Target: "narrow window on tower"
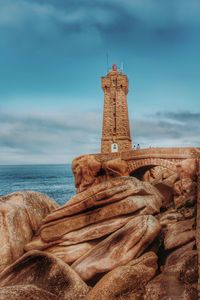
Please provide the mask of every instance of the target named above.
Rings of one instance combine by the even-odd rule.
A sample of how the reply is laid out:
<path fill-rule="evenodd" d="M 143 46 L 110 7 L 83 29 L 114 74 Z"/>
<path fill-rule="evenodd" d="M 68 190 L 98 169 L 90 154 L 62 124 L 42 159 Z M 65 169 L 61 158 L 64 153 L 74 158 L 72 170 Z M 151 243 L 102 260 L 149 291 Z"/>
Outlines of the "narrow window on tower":
<path fill-rule="evenodd" d="M 113 133 L 116 134 L 116 100 L 117 99 L 113 98 L 113 102 L 114 108 L 113 116 L 114 122 Z"/>

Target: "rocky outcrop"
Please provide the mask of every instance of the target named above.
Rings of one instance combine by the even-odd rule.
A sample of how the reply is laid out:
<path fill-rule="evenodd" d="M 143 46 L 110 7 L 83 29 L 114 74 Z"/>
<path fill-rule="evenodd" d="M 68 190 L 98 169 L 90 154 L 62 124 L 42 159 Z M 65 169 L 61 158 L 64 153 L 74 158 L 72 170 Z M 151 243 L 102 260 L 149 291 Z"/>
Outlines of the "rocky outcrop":
<path fill-rule="evenodd" d="M 95 159 L 96 158 L 92 155 L 83 155 L 73 160 L 72 164 L 72 168 L 74 176 L 75 182 L 75 188 L 76 186 L 78 192 L 80 192 L 97 183 L 97 174 L 100 172 L 101 168 L 101 163 Z"/>
<path fill-rule="evenodd" d="M 0 266 L 0 272 L 4 269 L 14 261 L 20 257 L 24 252 L 24 247 L 32 238 L 34 233 L 37 231 L 41 224 L 43 218 L 47 215 L 54 209 L 59 206 L 51 199 L 47 196 L 40 193 L 34 192 L 17 192 L 6 196 L 0 197 L 0 239 L 1 243 L 0 252 L 1 261 Z"/>
<path fill-rule="evenodd" d="M 128 166 L 127 162 L 119 158 L 114 159 L 103 162 L 98 161 L 94 155 L 83 155 L 73 160 L 72 167 L 73 172 L 75 180 L 75 185 L 77 189 L 77 192 L 81 192 L 87 189 L 92 186 L 115 177 L 128 176 L 129 174 Z"/>
<path fill-rule="evenodd" d="M 179 246 L 181 246 L 193 240 L 195 240 L 195 220 L 194 218 L 186 220 L 177 222 L 168 226 L 166 232 L 164 239 L 164 243 L 165 249 L 170 249 L 175 248 Z"/>
<path fill-rule="evenodd" d="M 104 207 L 95 209 L 87 212 L 81 213 L 77 215 L 73 215 L 72 217 L 67 217 L 60 220 L 51 222 L 52 223 L 47 223 L 41 227 L 40 233 L 41 237 L 44 241 L 52 241 L 60 238 L 64 235 L 68 233 L 85 227 L 86 226 L 107 220 L 113 218 L 129 214 L 137 213 L 141 215 L 150 214 L 155 214 L 159 209 L 159 204 L 155 197 L 150 195 L 144 196 L 130 196 L 125 199 L 112 204 L 108 204 Z"/>
<path fill-rule="evenodd" d="M 114 177 L 129 176 L 129 171 L 127 162 L 123 160 L 120 158 L 116 158 L 102 163 L 102 168 L 105 172 L 107 176 L 106 178 L 109 179 Z"/>
<path fill-rule="evenodd" d="M 190 178 L 184 178 L 182 179 L 177 181 L 174 185 L 174 193 L 175 195 L 174 200 L 175 206 L 176 208 L 180 208 L 184 206 L 191 206 L 196 202 L 197 190 L 197 184 Z"/>
<path fill-rule="evenodd" d="M 168 183 L 169 186 L 172 181 L 173 183 L 176 179 L 178 175 L 173 171 L 161 166 L 156 166 L 151 168 L 143 174 L 142 180 L 145 181 L 150 182 L 154 184 L 154 183 L 163 182 Z"/>
<path fill-rule="evenodd" d="M 55 203 L 44 212 L 35 217 L 36 208 L 39 212 L 42 206 L 46 207 L 43 201 L 34 206 L 34 200 L 29 207 L 26 203 L 19 215 L 9 214 L 7 209 L 5 216 L 12 217 L 12 233 L 14 226 L 21 229 L 15 232 L 21 240 L 17 246 L 18 256 L 22 255 L 24 250 L 28 253 L 4 271 L 0 277 L 0 299 L 6 299 L 6 294 L 13 299 L 80 299 L 91 300 L 140 299 L 157 300 L 174 299 L 193 300 L 197 299 L 197 289 L 198 269 L 196 243 L 196 202 L 197 198 L 196 167 L 195 160 L 188 160 L 180 162 L 172 171 L 160 166 L 147 171 L 142 176 L 142 172 L 135 172 L 139 179 L 127 176 L 128 172 L 127 163 L 120 158 L 102 162 L 98 161 L 95 156 L 83 156 L 74 161 L 73 167 L 75 172 L 77 189 L 79 193 L 74 196 L 62 207 L 56 207 Z M 35 193 L 28 193 L 25 198 L 29 195 L 35 199 Z M 87 284 L 94 288 L 89 289 Z"/>
<path fill-rule="evenodd" d="M 66 245 L 68 244 L 67 242 L 63 242 L 57 245 L 50 247 L 47 249 L 48 253 L 51 253 L 62 259 L 65 263 L 71 264 L 72 263 L 81 257 L 86 253 L 91 250 L 97 245 L 99 241 L 97 240 L 93 241 L 90 241 L 77 244 L 73 245 Z"/>
<path fill-rule="evenodd" d="M 12 286 L 8 286 L 0 289 L 0 300 L 11 300 L 9 299 L 16 300 L 59 300 L 59 299 L 56 295 L 37 287 L 33 285 L 16 285 Z"/>
<path fill-rule="evenodd" d="M 141 255 L 148 246 L 155 238 L 158 234 L 160 230 L 160 225 L 158 221 L 152 216 L 139 216 L 133 218 L 123 227 L 112 234 L 101 242 L 93 249 L 88 252 L 74 263 L 72 267 L 80 276 L 84 281 L 94 280 L 97 275 L 103 274 L 119 266 L 127 263 L 131 260 Z"/>
<path fill-rule="evenodd" d="M 167 229 L 169 225 L 174 224 L 180 221 L 182 221 L 190 219 L 195 218 L 196 214 L 196 208 L 195 206 L 193 207 L 185 207 L 180 210 L 178 210 L 174 208 L 169 209 L 166 211 L 157 215 L 157 219 L 158 217 L 160 224 L 165 228 L 165 232 Z"/>
<path fill-rule="evenodd" d="M 157 256 L 153 252 L 149 252 L 136 259 L 132 260 L 127 264 L 116 268 L 105 275 L 93 288 L 86 297 L 86 300 L 116 300 L 125 299 L 129 300 L 136 299 L 141 299 L 145 289 L 146 284 L 155 276 L 157 268 Z"/>
<path fill-rule="evenodd" d="M 26 254 L 5 270 L 0 275 L 0 299 L 21 299 L 19 300 L 28 299 L 57 299 L 62 300 L 83 299 L 89 291 L 89 288 L 71 268 L 61 260 L 57 258 L 53 255 L 38 251 L 33 251 Z"/>
<path fill-rule="evenodd" d="M 196 181 L 197 175 L 197 165 L 195 159 L 186 159 L 176 165 L 177 172 L 173 174 L 168 172 L 165 172 L 163 168 L 154 168 L 154 170 L 145 174 L 144 179 L 151 182 L 156 187 L 157 187 L 165 199 L 162 208 L 163 212 L 159 213 L 156 217 L 159 221 L 162 228 L 159 236 L 155 243 L 154 248 L 158 253 L 161 274 L 151 280 L 147 286 L 144 298 L 147 300 L 182 299 L 186 300 L 197 299 L 197 283 L 198 273 L 197 268 L 196 235 L 196 213 L 197 191 L 197 185 Z"/>
<path fill-rule="evenodd" d="M 159 212 L 162 202 L 162 198 L 159 192 L 151 184 L 142 182 L 135 178 L 129 177 L 122 177 L 107 181 L 90 188 L 86 191 L 72 197 L 65 205 L 46 217 L 40 229 L 40 235 L 44 241 L 49 241 L 57 239 L 71 231 L 79 229 L 89 225 L 113 218 L 133 213 L 146 214 L 154 214 Z"/>
<path fill-rule="evenodd" d="M 118 266 L 128 262 L 134 258 L 138 257 L 156 237 L 160 230 L 160 225 L 156 218 L 152 216 L 160 211 L 162 200 L 160 193 L 150 183 L 142 182 L 135 178 L 129 177 L 122 177 L 112 179 L 89 188 L 85 191 L 74 196 L 61 208 L 59 208 L 45 218 L 43 224 L 40 228 L 36 237 L 29 243 L 25 246 L 26 252 L 34 249 L 43 250 L 54 254 L 65 262 L 71 264 L 78 274 L 86 281 L 92 280 Z"/>
<path fill-rule="evenodd" d="M 36 249 L 41 250 L 43 250 L 47 248 L 57 244 L 61 245 L 70 246 L 82 243 L 88 241 L 95 240 L 103 237 L 115 231 L 125 225 L 131 218 L 132 217 L 126 216 L 120 216 L 122 217 L 117 217 L 110 220 L 106 220 L 98 223 L 87 226 L 75 231 L 73 231 L 63 235 L 61 239 L 50 242 L 46 242 L 41 239 L 40 235 L 33 238 L 32 241 L 25 246 L 25 250 L 28 251 Z"/>
<path fill-rule="evenodd" d="M 193 158 L 189 158 L 182 161 L 176 165 L 178 175 L 180 179 L 187 178 L 191 178 L 193 180 L 197 179 L 196 178 L 198 166 L 197 164 L 197 160 Z"/>
<path fill-rule="evenodd" d="M 147 284 L 144 299 L 147 300 L 159 300 L 170 299 L 175 300 L 179 299 L 192 300 L 198 300 L 197 292 L 198 270 L 197 250 L 188 250 L 186 246 L 181 250 L 179 249 L 173 253 L 169 256 L 163 269 L 163 272 Z"/>

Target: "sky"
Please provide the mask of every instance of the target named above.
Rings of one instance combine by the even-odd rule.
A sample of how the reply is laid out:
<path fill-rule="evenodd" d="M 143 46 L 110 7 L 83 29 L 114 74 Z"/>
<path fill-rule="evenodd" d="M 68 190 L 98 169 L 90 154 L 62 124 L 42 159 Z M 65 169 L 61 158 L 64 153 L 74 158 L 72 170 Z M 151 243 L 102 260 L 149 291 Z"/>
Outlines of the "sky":
<path fill-rule="evenodd" d="M 109 68 L 114 62 L 119 66 L 123 65 L 129 80 L 129 89 L 128 100 L 132 139 L 134 143 L 140 143 L 141 147 L 184 146 L 200 147 L 200 0 L 194 0 L 75 0 L 0 0 L 0 164 L 25 164 L 70 163 L 77 155 L 100 152 L 103 105 L 103 92 L 101 88 L 101 77 L 107 74 L 107 55 Z"/>

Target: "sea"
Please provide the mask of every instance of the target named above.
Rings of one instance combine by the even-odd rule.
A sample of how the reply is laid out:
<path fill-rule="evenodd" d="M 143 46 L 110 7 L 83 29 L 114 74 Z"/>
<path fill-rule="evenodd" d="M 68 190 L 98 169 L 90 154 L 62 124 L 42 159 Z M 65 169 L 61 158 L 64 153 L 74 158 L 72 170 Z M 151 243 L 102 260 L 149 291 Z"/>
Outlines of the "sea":
<path fill-rule="evenodd" d="M 58 204 L 62 205 L 66 203 L 75 193 L 74 180 L 70 164 L 61 164 L 57 165 L 0 165 L 0 196 L 3 195 L 9 194 L 13 192 L 27 190 L 35 191 L 43 193 L 54 199 Z"/>

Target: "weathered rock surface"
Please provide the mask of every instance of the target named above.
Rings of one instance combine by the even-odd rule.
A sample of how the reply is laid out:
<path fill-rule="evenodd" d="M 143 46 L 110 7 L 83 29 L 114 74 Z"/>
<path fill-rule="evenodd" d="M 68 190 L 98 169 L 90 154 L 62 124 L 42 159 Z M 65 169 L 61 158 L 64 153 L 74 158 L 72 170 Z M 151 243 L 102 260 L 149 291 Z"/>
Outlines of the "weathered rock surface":
<path fill-rule="evenodd" d="M 175 197 L 174 198 L 175 207 L 178 208 L 179 208 L 183 206 L 189 206 L 193 205 L 196 201 L 197 193 L 197 184 L 190 178 L 183 178 L 175 183 L 174 186 Z"/>
<path fill-rule="evenodd" d="M 82 157 L 76 166 L 79 171 L 78 191 L 82 191 L 71 198 L 66 204 L 47 215 L 32 241 L 26 244 L 25 251 L 36 249 L 51 253 L 65 262 L 70 264 L 72 269 L 89 285 L 94 286 L 84 300 L 101 299 L 144 299 L 152 300 L 181 299 L 186 300 L 197 299 L 197 253 L 195 249 L 196 211 L 196 171 L 194 161 L 182 162 L 177 167 L 177 172 L 168 170 L 162 167 L 156 167 L 144 174 L 144 182 L 132 177 L 119 177 L 128 172 L 126 163 L 118 159 L 99 164 L 94 156 L 89 169 L 87 160 L 92 157 Z M 156 268 L 156 257 L 157 252 L 159 265 L 158 270 Z M 156 273 L 160 274 L 153 279 Z"/>
<path fill-rule="evenodd" d="M 180 209 L 182 210 L 178 210 L 178 211 L 174 208 L 169 209 L 163 213 L 161 213 L 156 216 L 159 220 L 161 225 L 167 229 L 169 225 L 177 223 L 177 222 L 186 220 L 194 218 L 196 214 L 196 210 L 195 206 L 193 207 L 185 207 Z"/>
<path fill-rule="evenodd" d="M 61 260 L 57 258 L 53 255 L 38 251 L 33 251 L 26 254 L 6 269 L 0 274 L 0 298 L 5 299 L 57 299 L 61 300 L 84 299 L 85 295 L 89 292 L 89 288 L 71 268 Z M 3 298 L 3 297 L 7 292 L 10 298 Z M 36 294 L 32 294 L 32 298 L 25 298 L 31 294 L 31 292 Z M 11 298 L 13 294 L 15 298 Z"/>
<path fill-rule="evenodd" d="M 61 208 L 59 208 L 47 216 L 39 230 L 38 235 L 34 237 L 32 241 L 25 246 L 26 251 L 35 250 L 43 250 L 54 254 L 68 264 L 75 263 L 85 255 L 90 252 L 101 247 L 103 241 L 107 240 L 112 233 L 123 232 L 124 238 L 121 237 L 121 245 L 125 240 L 130 238 L 130 247 L 134 246 L 133 252 L 137 253 L 137 249 L 143 248 L 142 240 L 144 237 L 145 243 L 151 242 L 160 228 L 159 224 L 153 217 L 147 216 L 139 218 L 141 224 L 137 223 L 137 219 L 133 221 L 133 217 L 158 213 L 160 210 L 162 198 L 159 192 L 149 183 L 144 183 L 135 178 L 129 177 L 120 177 L 104 182 L 92 187 L 85 191 L 74 196 Z M 112 263 L 108 267 L 106 272 L 112 269 L 112 264 L 116 257 L 121 255 L 120 260 L 123 256 L 130 260 L 137 254 L 135 254 L 129 258 L 127 252 L 129 251 L 126 248 L 119 250 L 124 252 L 112 259 Z M 110 252 L 104 254 L 103 260 L 108 258 L 112 250 L 112 246 L 116 243 L 115 239 L 110 242 Z M 131 230 L 127 225 L 130 220 L 137 229 Z M 125 235 L 130 233 L 131 237 Z M 134 238 L 135 235 L 135 242 L 133 242 Z"/>
<path fill-rule="evenodd" d="M 154 214 L 159 212 L 161 206 L 162 198 L 158 190 L 148 183 L 144 183 L 135 178 L 129 177 L 121 177 L 100 184 L 90 188 L 86 191 L 76 195 L 69 200 L 63 207 L 58 209 L 54 212 L 45 218 L 45 224 L 40 229 L 40 235 L 44 241 L 50 241 L 61 238 L 63 235 L 75 230 L 77 230 L 89 225 L 113 218 L 132 213 L 149 214 Z"/>
<path fill-rule="evenodd" d="M 174 192 L 173 187 L 178 178 L 178 174 L 175 172 L 168 169 L 164 167 L 158 166 L 156 166 L 145 172 L 143 176 L 143 180 L 152 183 L 159 191 L 162 195 L 163 196 L 162 207 L 164 209 L 168 209 L 173 206 L 174 202 Z"/>
<path fill-rule="evenodd" d="M 129 176 L 129 173 L 128 166 L 127 162 L 121 159 L 121 158 L 118 158 L 114 159 L 107 161 L 102 164 L 102 168 L 105 172 L 106 174 L 106 178 L 107 180 L 113 177 Z"/>
<path fill-rule="evenodd" d="M 196 212 L 195 205 L 194 207 L 184 207 L 177 211 L 176 209 L 172 208 L 168 210 L 163 213 L 158 214 L 157 217 L 162 227 L 160 235 L 158 239 L 157 245 L 156 249 L 159 250 L 159 256 L 161 262 L 164 263 L 166 257 L 169 253 L 175 249 L 180 248 L 180 252 L 185 246 L 190 245 L 187 243 L 195 244 L 196 230 L 196 218 L 195 220 Z"/>
<path fill-rule="evenodd" d="M 186 220 L 177 222 L 168 226 L 167 229 L 167 231 L 165 235 L 164 240 L 165 249 L 171 249 L 185 244 L 193 240 L 195 240 L 195 220 L 194 218 Z"/>
<path fill-rule="evenodd" d="M 92 249 L 98 244 L 99 240 L 94 240 L 96 241 L 90 241 L 73 245 L 68 246 L 66 242 L 58 243 L 60 244 L 48 248 L 47 251 L 48 252 L 53 254 L 57 257 L 61 259 L 66 263 L 70 264 L 77 260 L 78 259 Z"/>
<path fill-rule="evenodd" d="M 0 300 L 59 300 L 59 299 L 56 295 L 37 287 L 33 285 L 18 285 L 14 286 L 10 286 L 6 287 L 0 289 Z"/>
<path fill-rule="evenodd" d="M 1 243 L 0 252 L 0 272 L 4 269 L 24 253 L 24 245 L 28 243 L 32 238 L 33 234 L 37 231 L 41 224 L 43 218 L 47 215 L 54 209 L 59 206 L 51 199 L 47 196 L 40 193 L 26 191 L 28 192 L 17 192 L 6 196 L 0 197 L 0 239 Z"/>
<path fill-rule="evenodd" d="M 149 170 L 145 172 L 142 178 L 145 181 L 152 182 L 150 183 L 161 182 L 166 182 L 170 178 L 172 179 L 173 177 L 173 183 L 176 178 L 177 178 L 177 174 L 175 172 L 168 169 L 164 167 L 160 166 L 157 166 L 153 167 Z M 170 181 L 171 183 L 171 180 Z"/>
<path fill-rule="evenodd" d="M 75 185 L 77 189 L 77 192 L 81 192 L 87 189 L 92 186 L 108 180 L 114 177 L 129 176 L 128 163 L 120 158 L 113 159 L 102 163 L 96 159 L 95 155 L 83 155 L 73 160 L 72 168 L 74 175 L 75 181 Z"/>
<path fill-rule="evenodd" d="M 197 163 L 196 159 L 192 158 L 188 158 L 190 159 L 186 159 L 177 164 L 177 172 L 180 178 L 181 179 L 186 178 L 190 178 L 194 180 L 197 174 Z"/>
<path fill-rule="evenodd" d="M 177 270 L 181 270 L 181 267 L 184 262 L 183 258 L 187 257 L 192 253 L 193 256 L 193 253 L 195 258 L 196 254 L 196 250 L 195 252 L 196 246 L 196 245 L 195 241 L 193 241 L 188 243 L 183 246 L 182 246 L 174 251 L 169 255 L 168 256 L 165 262 L 165 269 L 171 267 L 176 269 Z"/>
<path fill-rule="evenodd" d="M 147 284 L 144 299 L 147 300 L 163 300 L 168 299 L 175 300 L 179 299 L 190 300 L 198 300 L 197 293 L 198 269 L 197 255 L 197 251 L 193 250 L 187 250 L 186 245 L 183 251 L 180 250 L 180 249 L 172 253 L 165 264 L 163 272 L 152 280 Z"/>
<path fill-rule="evenodd" d="M 144 179 L 156 186 L 164 197 L 164 201 L 162 205 L 162 212 L 156 216 L 162 227 L 160 235 L 155 242 L 154 247 L 158 253 L 159 259 L 159 263 L 165 264 L 161 267 L 162 273 L 148 283 L 144 299 L 149 300 L 161 300 L 172 299 L 170 300 L 181 299 L 186 300 L 197 299 L 197 280 L 198 276 L 197 265 L 197 254 L 195 248 L 196 243 L 195 239 L 196 235 L 196 212 L 197 190 L 196 176 L 197 174 L 197 165 L 195 159 L 187 159 L 177 164 L 177 170 L 174 174 L 165 172 L 163 168 L 156 167 L 145 173 Z M 170 251 L 171 254 L 166 258 Z M 178 249 L 175 251 L 172 249 Z"/>
<path fill-rule="evenodd" d="M 146 197 L 138 195 L 140 196 L 131 196 L 125 199 L 115 203 L 109 204 L 101 208 L 96 209 L 85 213 L 62 219 L 57 222 L 48 223 L 41 227 L 40 235 L 44 241 L 52 241 L 60 238 L 64 235 L 68 233 L 82 228 L 86 226 L 120 216 L 136 213 L 141 215 L 150 214 L 154 214 L 159 211 L 159 204 L 154 196 L 147 195 Z"/>
<path fill-rule="evenodd" d="M 78 192 L 81 192 L 91 186 L 97 183 L 97 174 L 100 172 L 101 168 L 101 163 L 95 159 L 95 156 L 91 155 L 83 155 L 73 160 L 72 164 L 72 168 L 74 176 L 75 182 L 75 188 L 76 186 Z"/>
<path fill-rule="evenodd" d="M 157 256 L 153 252 L 149 252 L 136 259 L 132 260 L 127 264 L 116 268 L 105 275 L 92 289 L 86 297 L 85 300 L 113 300 L 118 299 L 137 300 L 141 299 L 145 289 L 146 284 L 155 276 L 157 268 Z"/>
<path fill-rule="evenodd" d="M 84 281 L 87 281 L 93 279 L 98 275 L 109 271 L 121 265 L 123 265 L 142 254 L 147 247 L 155 238 L 159 233 L 160 229 L 160 225 L 158 221 L 152 216 L 145 216 L 133 217 L 127 224 L 120 229 L 115 232 L 98 244 L 95 248 L 88 252 L 74 263 L 72 264 L 72 268 L 77 272 Z"/>
<path fill-rule="evenodd" d="M 120 217 L 119 217 L 93 224 L 90 225 L 75 231 L 73 231 L 63 235 L 61 239 L 53 241 L 48 243 L 43 241 L 40 236 L 35 236 L 30 243 L 29 243 L 25 246 L 25 250 L 27 251 L 34 250 L 43 250 L 47 248 L 56 244 L 62 245 L 64 242 L 65 246 L 67 246 L 76 244 L 81 243 L 87 241 L 95 240 L 103 237 L 115 231 L 120 228 L 128 222 L 132 217 L 124 216 Z"/>

